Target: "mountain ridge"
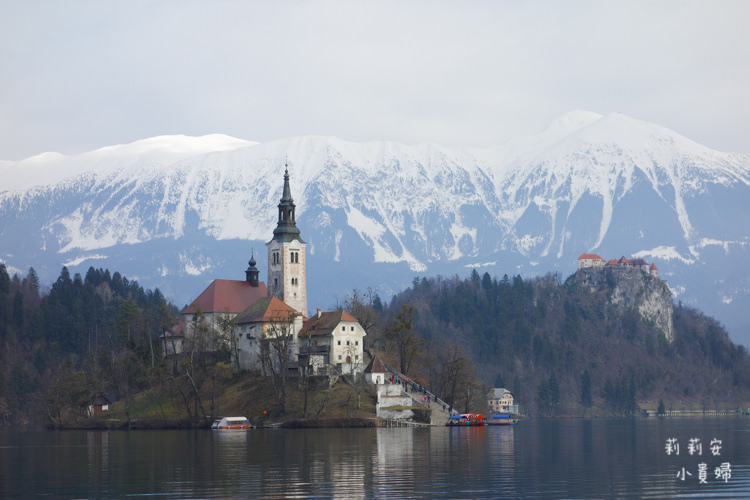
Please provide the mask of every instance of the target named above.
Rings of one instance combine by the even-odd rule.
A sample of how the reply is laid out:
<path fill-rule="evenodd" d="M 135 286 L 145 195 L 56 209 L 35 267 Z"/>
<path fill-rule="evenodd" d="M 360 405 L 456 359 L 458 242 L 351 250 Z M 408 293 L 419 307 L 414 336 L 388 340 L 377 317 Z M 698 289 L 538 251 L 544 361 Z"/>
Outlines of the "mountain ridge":
<path fill-rule="evenodd" d="M 710 304 L 706 311 L 731 324 L 732 334 L 749 325 L 739 317 L 744 304 L 750 306 L 750 282 L 732 269 L 749 256 L 750 222 L 746 216 L 750 191 L 750 158 L 711 150 L 664 128 L 622 115 L 575 111 L 562 116 L 539 135 L 519 138 L 492 148 L 451 148 L 429 143 L 411 146 L 385 141 L 358 143 L 322 136 L 304 136 L 257 143 L 218 134 L 200 137 L 161 136 L 72 156 L 44 154 L 17 162 L 0 162 L 0 235 L 4 242 L 0 258 L 16 270 L 35 266 L 41 278 L 53 279 L 64 262 L 77 270 L 100 265 L 123 269 L 117 259 L 132 263 L 132 275 L 147 285 L 175 291 L 174 301 L 188 301 L 209 278 L 240 275 L 251 252 L 270 238 L 281 193 L 281 173 L 288 164 L 299 226 L 310 247 L 312 277 L 332 283 L 309 282 L 313 293 L 332 301 L 356 287 L 378 287 L 386 294 L 407 285 L 414 274 L 452 274 L 477 265 L 500 275 L 572 271 L 579 253 L 595 251 L 610 259 L 621 255 L 665 259 L 657 263 L 680 300 Z"/>

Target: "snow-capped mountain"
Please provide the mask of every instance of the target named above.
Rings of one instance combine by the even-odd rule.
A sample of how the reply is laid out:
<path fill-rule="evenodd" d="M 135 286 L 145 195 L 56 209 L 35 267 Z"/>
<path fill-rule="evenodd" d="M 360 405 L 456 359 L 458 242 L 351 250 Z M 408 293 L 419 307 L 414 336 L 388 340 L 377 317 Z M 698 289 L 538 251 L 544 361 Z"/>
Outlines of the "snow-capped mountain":
<path fill-rule="evenodd" d="M 560 271 L 562 279 L 574 271 L 581 252 L 596 252 L 606 259 L 638 256 L 655 263 L 677 297 L 724 322 L 736 340 L 750 346 L 750 323 L 745 312 L 750 304 L 750 275 L 746 261 L 750 253 L 750 158 L 710 150 L 669 130 L 619 114 L 603 116 L 587 112 L 572 112 L 556 120 L 544 132 L 488 149 L 446 148 L 431 144 L 411 146 L 388 142 L 354 143 L 328 137 L 299 137 L 258 144 L 220 135 L 202 137 L 164 136 L 72 156 L 47 153 L 16 162 L 0 162 L 0 257 L 10 269 L 24 274 L 32 265 L 45 283 L 55 279 L 63 265 L 83 275 L 90 266 L 117 270 L 146 287 L 157 287 L 179 305 L 188 303 L 213 278 L 242 279 L 252 252 L 265 278 L 266 244 L 275 226 L 285 163 L 289 165 L 298 226 L 308 246 L 309 306 L 329 308 L 354 288 L 375 287 L 384 298 L 409 285 L 416 276 L 467 274 L 471 267 L 498 277 L 520 274 L 525 277 Z"/>

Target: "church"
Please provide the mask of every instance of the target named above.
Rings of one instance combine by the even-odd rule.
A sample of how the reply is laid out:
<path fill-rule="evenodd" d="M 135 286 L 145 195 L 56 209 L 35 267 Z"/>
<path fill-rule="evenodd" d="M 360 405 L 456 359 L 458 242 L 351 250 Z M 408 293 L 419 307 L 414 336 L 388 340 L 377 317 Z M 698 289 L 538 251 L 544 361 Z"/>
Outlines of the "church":
<path fill-rule="evenodd" d="M 306 242 L 302 239 L 296 223 L 296 207 L 291 194 L 289 170 L 286 164 L 282 195 L 278 207 L 278 221 L 271 240 L 267 243 L 268 271 L 266 284 L 260 281 L 255 255 L 251 256 L 244 280 L 214 279 L 202 293 L 181 312 L 182 323 L 163 335 L 166 355 L 176 355 L 190 348 L 213 351 L 228 345 L 234 371 L 260 370 L 262 345 L 283 335 L 289 342 L 289 364 L 291 371 L 304 369 L 313 358 L 316 373 L 324 367 L 343 373 L 360 373 L 364 366 L 363 346 L 366 333 L 356 319 L 344 311 L 322 313 L 320 308 L 313 317 L 308 317 Z M 325 319 L 325 329 L 321 325 L 321 318 Z"/>

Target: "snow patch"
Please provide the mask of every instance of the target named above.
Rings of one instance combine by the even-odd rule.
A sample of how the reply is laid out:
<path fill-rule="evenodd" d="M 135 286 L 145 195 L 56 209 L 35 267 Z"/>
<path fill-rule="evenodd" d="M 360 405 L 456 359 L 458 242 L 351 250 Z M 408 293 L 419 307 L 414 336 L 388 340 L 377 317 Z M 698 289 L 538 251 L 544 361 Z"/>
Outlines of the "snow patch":
<path fill-rule="evenodd" d="M 211 269 L 212 267 L 211 259 L 204 256 L 199 256 L 194 260 L 189 257 L 184 253 L 180 253 L 178 257 L 183 269 L 184 273 L 194 276 L 198 276 Z"/>
<path fill-rule="evenodd" d="M 474 268 L 493 267 L 497 265 L 497 261 L 490 261 L 492 262 L 477 263 L 473 263 L 465 264 L 464 267 L 470 269 Z"/>
<path fill-rule="evenodd" d="M 476 242 L 477 232 L 476 228 L 466 227 L 461 225 L 457 222 L 454 222 L 449 229 L 454 243 L 452 247 L 447 249 L 446 256 L 448 260 L 456 260 L 464 256 L 459 249 L 460 240 L 465 236 L 469 236 L 472 242 L 472 248 L 476 249 Z"/>
<path fill-rule="evenodd" d="M 67 267 L 77 266 L 84 262 L 88 260 L 97 260 L 106 259 L 107 257 L 106 255 L 98 254 L 90 254 L 92 255 L 87 255 L 76 257 L 78 258 L 70 259 L 62 264 Z"/>
<path fill-rule="evenodd" d="M 632 255 L 635 258 L 642 258 L 646 260 L 652 260 L 657 259 L 665 261 L 673 260 L 677 260 L 687 264 L 692 264 L 696 261 L 691 258 L 684 257 L 678 252 L 674 246 L 660 246 L 649 250 L 642 250 L 637 252 Z"/>
<path fill-rule="evenodd" d="M 335 248 L 334 259 L 335 262 L 340 262 L 340 258 L 341 254 L 340 249 L 340 245 L 343 235 L 343 231 L 339 229 L 339 230 L 336 231 L 334 239 Z"/>

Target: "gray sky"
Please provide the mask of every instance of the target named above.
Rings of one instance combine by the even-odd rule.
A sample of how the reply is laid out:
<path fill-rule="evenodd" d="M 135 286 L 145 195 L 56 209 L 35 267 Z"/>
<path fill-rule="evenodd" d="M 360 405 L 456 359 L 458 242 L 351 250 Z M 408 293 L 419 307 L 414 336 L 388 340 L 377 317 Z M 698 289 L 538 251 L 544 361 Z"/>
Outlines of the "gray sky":
<path fill-rule="evenodd" d="M 158 135 L 223 133 L 247 140 L 264 141 L 309 134 L 336 136 L 351 141 L 390 140 L 411 144 L 430 141 L 447 146 L 492 146 L 513 137 L 541 131 L 555 118 L 572 109 L 622 113 L 669 128 L 711 148 L 750 154 L 750 2 L 744 1 L 451 1 L 289 1 L 259 2 L 227 0 L 30 1 L 0 0 L 0 159 L 15 160 L 50 150 L 70 154 Z"/>

